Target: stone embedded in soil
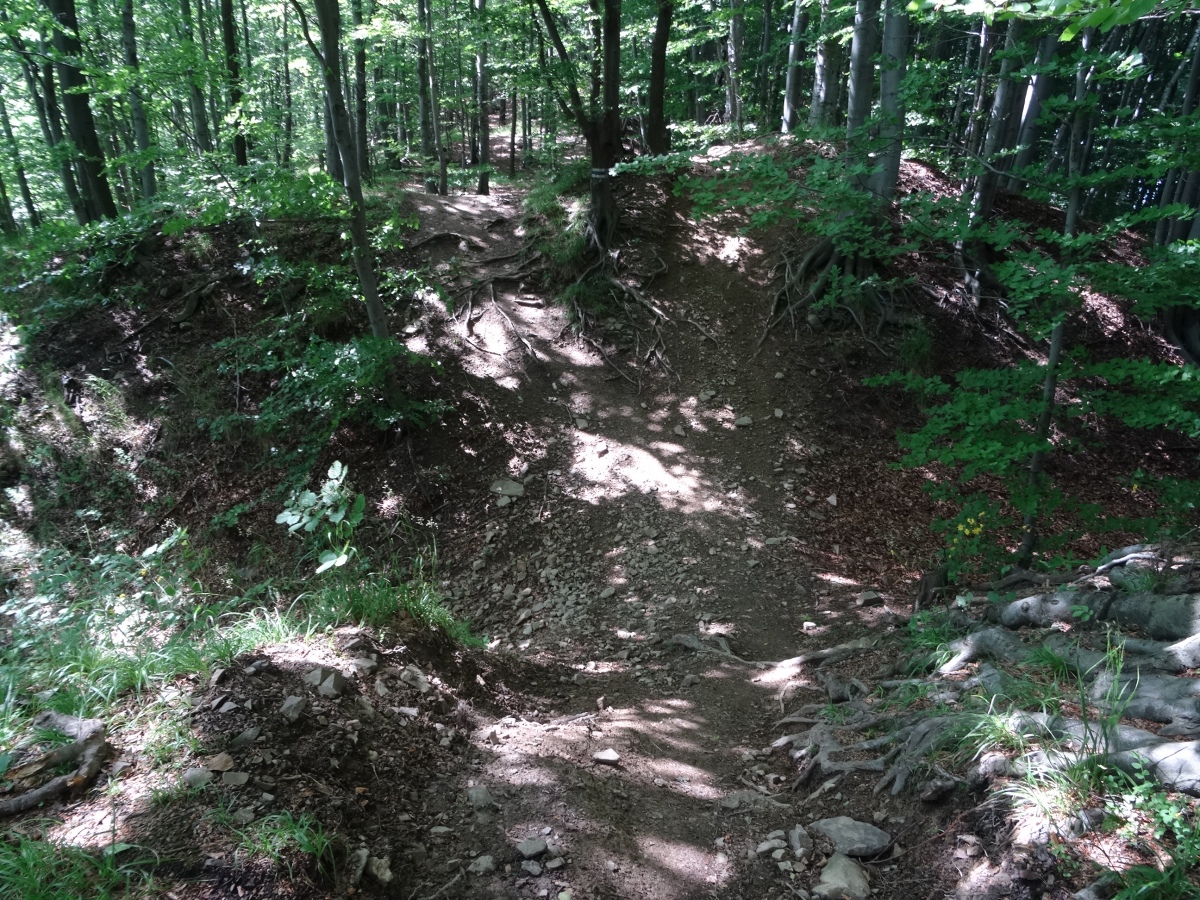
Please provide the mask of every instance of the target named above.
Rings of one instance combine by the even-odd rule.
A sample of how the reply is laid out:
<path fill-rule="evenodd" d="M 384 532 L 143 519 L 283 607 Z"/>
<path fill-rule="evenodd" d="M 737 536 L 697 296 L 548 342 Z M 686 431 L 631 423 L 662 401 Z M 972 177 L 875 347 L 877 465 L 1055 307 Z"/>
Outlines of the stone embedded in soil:
<path fill-rule="evenodd" d="M 522 483 L 506 478 L 495 481 L 491 486 L 489 490 L 493 493 L 512 498 L 524 497 L 525 491 L 525 487 Z"/>
<path fill-rule="evenodd" d="M 224 772 L 222 775 L 222 782 L 228 786 L 239 787 L 248 783 L 250 777 L 248 773 L 242 772 Z"/>
<path fill-rule="evenodd" d="M 740 427 L 747 427 L 753 425 L 753 420 L 751 416 L 742 416 L 735 420 L 734 425 Z"/>
<path fill-rule="evenodd" d="M 607 599 L 611 597 L 615 594 L 616 590 L 614 586 L 608 586 L 601 591 L 599 595 L 599 599 Z"/>
<path fill-rule="evenodd" d="M 482 875 L 494 872 L 496 868 L 496 863 L 494 857 L 490 855 L 481 855 L 473 860 L 468 867 L 467 871 L 472 874 Z"/>
<path fill-rule="evenodd" d="M 844 815 L 817 821 L 810 824 L 808 830 L 813 831 L 829 839 L 834 845 L 835 851 L 849 856 L 864 857 L 875 856 L 884 851 L 892 842 L 891 836 L 875 826 L 854 820 Z"/>
<path fill-rule="evenodd" d="M 256 726 L 246 729 L 230 741 L 230 748 L 234 750 L 240 749 L 251 744 L 258 738 L 261 728 Z"/>
<path fill-rule="evenodd" d="M 787 835 L 789 846 L 797 860 L 804 861 L 812 858 L 814 846 L 812 839 L 802 825 L 796 825 Z"/>
<path fill-rule="evenodd" d="M 319 687 L 333 672 L 331 668 L 323 666 L 318 666 L 308 672 L 303 676 L 303 681 L 315 687 Z"/>
<path fill-rule="evenodd" d="M 213 778 L 212 772 L 202 767 L 195 767 L 187 770 L 183 773 L 183 781 L 191 788 L 198 788 L 211 782 Z"/>
<path fill-rule="evenodd" d="M 562 868 L 567 863 L 562 857 L 556 857 L 556 858 L 549 860 L 545 865 L 546 870 L 553 871 Z"/>
<path fill-rule="evenodd" d="M 522 870 L 529 875 L 536 877 L 542 875 L 542 866 L 537 862 L 533 860 L 527 860 L 522 863 Z"/>
<path fill-rule="evenodd" d="M 369 851 L 365 847 L 357 849 L 351 853 L 347 863 L 347 881 L 350 886 L 356 886 L 360 881 L 367 864 L 369 856 Z"/>
<path fill-rule="evenodd" d="M 345 690 L 347 686 L 347 680 L 342 674 L 336 671 L 332 671 L 320 684 L 318 689 L 318 693 L 326 697 L 332 698 L 340 696 Z"/>
<path fill-rule="evenodd" d="M 307 704 L 306 698 L 296 696 L 292 695 L 285 699 L 280 708 L 280 713 L 286 721 L 293 723 L 297 721 L 303 712 Z"/>
<path fill-rule="evenodd" d="M 614 766 L 619 765 L 621 757 L 616 751 L 611 748 L 594 753 L 592 758 L 596 762 L 601 764 Z"/>
<path fill-rule="evenodd" d="M 542 838 L 528 838 L 518 844 L 516 848 L 523 858 L 527 860 L 539 857 L 547 851 L 547 844 Z"/>
<path fill-rule="evenodd" d="M 369 857 L 367 864 L 367 870 L 376 880 L 385 885 L 391 882 L 393 878 L 393 874 L 390 868 L 390 860 L 387 858 L 373 857 Z"/>
<path fill-rule="evenodd" d="M 758 857 L 770 853 L 786 849 L 788 844 L 783 840 L 778 838 L 775 838 L 763 841 L 756 846 L 755 853 Z"/>
<path fill-rule="evenodd" d="M 853 860 L 841 853 L 834 853 L 829 859 L 822 871 L 820 880 L 813 890 L 814 896 L 823 900 L 866 900 L 870 893 L 870 887 L 865 871 Z"/>
<path fill-rule="evenodd" d="M 350 664 L 358 674 L 364 677 L 372 675 L 378 667 L 378 661 L 365 657 L 353 659 Z"/>
<path fill-rule="evenodd" d="M 494 800 L 491 795 L 489 790 L 486 786 L 478 785 L 467 788 L 466 792 L 468 800 L 473 808 L 478 809 L 488 808 L 496 805 Z"/>
<path fill-rule="evenodd" d="M 586 430 L 589 424 L 588 419 L 579 417 L 575 419 L 575 423 L 576 427 L 580 430 Z"/>
<path fill-rule="evenodd" d="M 678 425 L 673 428 L 673 432 L 677 435 L 682 437 L 686 435 L 686 432 L 682 425 Z"/>
<path fill-rule="evenodd" d="M 249 807 L 243 807 L 235 812 L 232 816 L 233 823 L 245 826 L 251 824 L 257 817 L 255 811 Z"/>

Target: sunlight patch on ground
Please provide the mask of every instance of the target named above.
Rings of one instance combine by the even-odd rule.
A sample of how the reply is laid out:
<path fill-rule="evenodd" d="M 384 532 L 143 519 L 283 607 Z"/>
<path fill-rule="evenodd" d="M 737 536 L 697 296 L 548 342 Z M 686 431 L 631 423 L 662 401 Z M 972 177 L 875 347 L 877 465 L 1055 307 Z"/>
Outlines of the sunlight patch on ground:
<path fill-rule="evenodd" d="M 732 871 L 725 860 L 717 855 L 685 843 L 647 836 L 639 839 L 639 848 L 646 859 L 681 881 L 699 881 L 698 875 L 703 872 L 703 882 L 710 884 L 719 884 L 727 880 Z"/>

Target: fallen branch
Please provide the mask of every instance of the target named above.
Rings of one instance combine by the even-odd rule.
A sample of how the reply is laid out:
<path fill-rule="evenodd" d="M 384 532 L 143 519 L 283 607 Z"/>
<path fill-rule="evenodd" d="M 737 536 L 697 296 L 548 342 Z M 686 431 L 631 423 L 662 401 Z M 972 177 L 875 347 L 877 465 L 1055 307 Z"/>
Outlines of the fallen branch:
<path fill-rule="evenodd" d="M 12 798 L 0 802 L 0 816 L 8 816 L 27 811 L 70 792 L 84 788 L 94 780 L 111 749 L 106 741 L 104 723 L 97 719 L 82 719 L 47 710 L 34 719 L 34 727 L 59 731 L 75 739 L 73 744 L 51 750 L 38 759 L 7 773 L 7 778 L 16 781 L 29 778 L 48 768 L 78 759 L 79 764 L 73 773 L 56 777 L 41 785 Z"/>

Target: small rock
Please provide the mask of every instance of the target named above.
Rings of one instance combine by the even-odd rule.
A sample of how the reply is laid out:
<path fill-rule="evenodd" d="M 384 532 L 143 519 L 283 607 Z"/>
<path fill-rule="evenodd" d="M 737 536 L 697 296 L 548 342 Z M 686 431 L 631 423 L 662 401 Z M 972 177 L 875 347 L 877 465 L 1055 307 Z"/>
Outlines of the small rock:
<path fill-rule="evenodd" d="M 231 818 L 237 824 L 245 826 L 251 824 L 256 818 L 256 814 L 252 808 L 244 807 L 235 812 Z"/>
<path fill-rule="evenodd" d="M 351 886 L 356 886 L 360 881 L 367 864 L 369 856 L 369 851 L 365 848 L 358 848 L 350 854 L 348 862 L 348 869 L 347 880 Z"/>
<path fill-rule="evenodd" d="M 677 425 L 673 428 L 673 432 L 677 435 L 682 437 L 686 435 L 685 429 L 681 425 Z"/>
<path fill-rule="evenodd" d="M 865 857 L 875 856 L 884 851 L 892 842 L 891 835 L 872 825 L 856 821 L 844 815 L 817 821 L 808 826 L 808 831 L 814 831 L 830 840 L 837 852 L 848 856 Z"/>
<path fill-rule="evenodd" d="M 952 793 L 957 785 L 954 779 L 937 777 L 932 779 L 925 784 L 918 799 L 926 803 L 935 803 L 944 799 Z"/>
<path fill-rule="evenodd" d="M 506 478 L 495 481 L 491 486 L 489 490 L 493 493 L 512 498 L 524 497 L 525 491 L 525 486 L 519 482 Z"/>
<path fill-rule="evenodd" d="M 787 835 L 789 846 L 796 860 L 805 861 L 812 857 L 814 847 L 812 839 L 801 825 L 796 825 Z"/>
<path fill-rule="evenodd" d="M 228 786 L 239 787 L 248 783 L 250 777 L 248 773 L 242 772 L 224 772 L 222 775 L 222 782 Z"/>
<path fill-rule="evenodd" d="M 497 508 L 503 508 L 508 506 L 513 502 L 513 498 L 508 496 L 502 496 L 497 499 L 496 504 Z"/>
<path fill-rule="evenodd" d="M 838 499 L 836 494 L 832 494 L 826 498 L 829 505 L 836 507 L 838 504 Z"/>
<path fill-rule="evenodd" d="M 378 661 L 365 657 L 361 658 L 357 658 L 351 661 L 351 665 L 360 676 L 367 677 L 375 673 L 378 667 Z"/>
<path fill-rule="evenodd" d="M 318 666 L 305 674 L 303 677 L 304 682 L 318 688 L 334 671 L 326 666 Z"/>
<path fill-rule="evenodd" d="M 518 844 L 516 848 L 523 858 L 527 860 L 534 859 L 544 854 L 547 850 L 547 844 L 542 838 L 528 838 Z"/>
<path fill-rule="evenodd" d="M 833 853 L 822 870 L 820 880 L 813 890 L 814 896 L 823 900 L 867 900 L 870 893 L 870 887 L 865 871 L 853 860 L 841 853 Z"/>
<path fill-rule="evenodd" d="M 612 586 L 608 586 L 601 591 L 599 595 L 599 599 L 607 599 L 613 596 L 616 592 L 616 588 Z"/>
<path fill-rule="evenodd" d="M 575 419 L 575 425 L 577 429 L 582 430 L 586 430 L 590 424 L 586 418 L 579 417 Z"/>
<path fill-rule="evenodd" d="M 185 771 L 182 776 L 185 783 L 191 788 L 198 788 L 211 782 L 213 778 L 212 772 L 202 767 L 194 767 Z"/>
<path fill-rule="evenodd" d="M 385 885 L 391 882 L 393 878 L 393 874 L 390 868 L 390 860 L 387 858 L 373 857 L 369 857 L 367 864 L 367 870 L 376 880 Z"/>
<path fill-rule="evenodd" d="M 522 863 L 521 867 L 523 871 L 532 876 L 536 877 L 542 875 L 542 867 L 537 861 L 531 860 L 527 860 Z"/>
<path fill-rule="evenodd" d="M 774 838 L 762 842 L 758 844 L 755 850 L 755 855 L 760 856 L 780 850 L 787 849 L 787 842 L 778 838 Z"/>
<path fill-rule="evenodd" d="M 249 745 L 255 741 L 261 732 L 261 728 L 257 726 L 246 729 L 234 738 L 230 743 L 230 748 L 236 750 Z"/>
<path fill-rule="evenodd" d="M 216 668 L 209 680 L 209 687 L 212 688 L 217 686 L 224 678 L 227 672 L 227 668 Z"/>
<path fill-rule="evenodd" d="M 743 416 L 736 419 L 734 423 L 736 427 L 748 427 L 753 424 L 753 420 L 751 416 Z"/>
<path fill-rule="evenodd" d="M 775 418 L 779 419 L 783 418 L 784 413 L 781 408 L 774 408 L 774 414 Z"/>
<path fill-rule="evenodd" d="M 400 674 L 400 680 L 409 685 L 415 688 L 422 694 L 427 693 L 431 690 L 431 686 L 422 672 L 415 666 L 409 665 Z"/>
<path fill-rule="evenodd" d="M 320 684 L 318 688 L 318 693 L 326 697 L 332 698 L 340 696 L 344 691 L 347 685 L 347 681 L 343 675 L 336 671 L 332 671 Z"/>
<path fill-rule="evenodd" d="M 473 860 L 467 868 L 467 871 L 472 874 L 483 875 L 493 873 L 496 869 L 496 863 L 494 857 L 490 855 L 481 855 Z"/>
<path fill-rule="evenodd" d="M 694 674 L 689 674 L 684 677 L 682 684 L 684 688 L 690 687 L 701 682 L 701 676 Z"/>
<path fill-rule="evenodd" d="M 859 607 L 865 607 L 878 605 L 883 602 L 881 595 L 875 591 L 871 590 L 866 590 L 857 594 L 855 598 L 855 604 Z"/>
<path fill-rule="evenodd" d="M 562 857 L 557 857 L 549 860 L 545 865 L 545 869 L 549 871 L 555 871 L 565 866 L 566 862 Z"/>
<path fill-rule="evenodd" d="M 472 562 L 471 567 L 473 571 L 477 572 L 482 570 L 486 566 L 486 562 L 482 559 L 477 559 Z"/>
<path fill-rule="evenodd" d="M 780 380 L 784 378 L 784 373 L 780 371 L 781 372 L 776 372 L 774 376 L 776 380 Z"/>
<path fill-rule="evenodd" d="M 594 753 L 592 757 L 594 761 L 601 764 L 615 766 L 619 765 L 621 759 L 618 753 L 611 748 Z"/>
<path fill-rule="evenodd" d="M 497 728 L 491 728 L 486 733 L 484 737 L 485 742 L 493 745 L 497 745 L 501 743 Z"/>
<path fill-rule="evenodd" d="M 491 807 L 496 805 L 487 787 L 482 785 L 468 787 L 466 792 L 468 800 L 472 807 L 476 809 L 482 809 Z"/>

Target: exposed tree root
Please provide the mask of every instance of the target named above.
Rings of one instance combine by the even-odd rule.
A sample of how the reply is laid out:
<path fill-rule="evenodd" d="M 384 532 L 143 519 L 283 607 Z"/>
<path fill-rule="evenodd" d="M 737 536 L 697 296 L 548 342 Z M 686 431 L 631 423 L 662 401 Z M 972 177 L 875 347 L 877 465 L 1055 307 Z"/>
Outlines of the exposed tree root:
<path fill-rule="evenodd" d="M 0 816 L 12 815 L 32 809 L 39 805 L 68 793 L 83 789 L 93 781 L 111 749 L 105 740 L 105 727 L 102 721 L 95 719 L 82 719 L 47 710 L 34 719 L 34 727 L 57 730 L 75 739 L 73 743 L 51 750 L 35 760 L 7 772 L 6 778 L 17 783 L 26 782 L 48 769 L 77 760 L 79 764 L 72 773 L 58 776 L 18 795 L 0 802 Z"/>

